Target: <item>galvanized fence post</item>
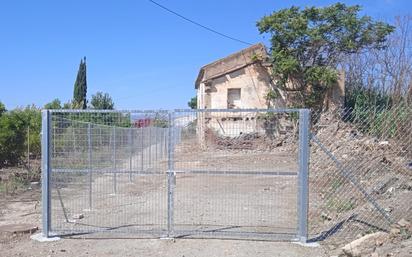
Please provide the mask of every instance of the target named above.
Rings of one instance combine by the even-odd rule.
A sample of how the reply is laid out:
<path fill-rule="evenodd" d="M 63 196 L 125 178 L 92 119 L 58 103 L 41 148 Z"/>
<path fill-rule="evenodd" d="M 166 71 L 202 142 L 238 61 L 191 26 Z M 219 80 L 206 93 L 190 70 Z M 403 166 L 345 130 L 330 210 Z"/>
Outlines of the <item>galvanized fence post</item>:
<path fill-rule="evenodd" d="M 141 169 L 140 169 L 142 173 L 144 170 L 144 129 L 145 128 L 141 127 L 141 154 Z"/>
<path fill-rule="evenodd" d="M 87 132 L 88 136 L 88 163 L 89 181 L 89 208 L 91 211 L 92 207 L 92 142 L 91 129 L 91 125 L 92 124 L 88 123 L 88 128 Z"/>
<path fill-rule="evenodd" d="M 128 133 L 128 144 L 130 148 L 130 150 L 129 155 L 130 153 L 129 160 L 129 182 L 132 182 L 132 167 L 133 151 L 133 143 L 132 128 L 129 128 Z"/>
<path fill-rule="evenodd" d="M 168 129 L 166 128 L 164 128 L 163 135 L 163 157 L 166 158 L 167 158 L 167 137 Z"/>
<path fill-rule="evenodd" d="M 298 240 L 303 243 L 307 243 L 308 229 L 308 184 L 309 162 L 309 158 L 310 150 L 309 146 L 310 110 L 306 109 L 300 109 L 299 112 L 299 163 L 298 186 Z"/>
<path fill-rule="evenodd" d="M 162 158 L 166 157 L 165 156 L 166 150 L 166 128 L 162 128 L 162 143 L 161 141 L 162 147 L 161 147 L 162 149 Z"/>
<path fill-rule="evenodd" d="M 42 142 L 41 146 L 42 154 L 42 233 L 44 237 L 50 237 L 51 219 L 51 212 L 50 197 L 51 193 L 50 182 L 51 171 L 50 148 L 50 143 L 51 137 L 50 133 L 51 123 L 51 115 L 49 110 L 42 110 Z"/>
<path fill-rule="evenodd" d="M 117 184 L 116 163 L 116 129 L 117 128 L 113 127 L 113 190 L 115 194 L 117 191 Z"/>
<path fill-rule="evenodd" d="M 152 124 L 150 124 L 149 127 L 149 147 L 148 145 L 149 149 L 149 162 L 148 167 L 151 167 L 152 165 L 152 143 L 153 145 L 152 138 Z"/>
<path fill-rule="evenodd" d="M 173 126 L 174 113 L 169 111 L 168 141 L 168 170 L 167 175 L 168 181 L 167 179 L 168 209 L 167 231 L 168 230 L 167 236 L 170 237 L 173 235 L 174 224 L 174 189 L 175 185 L 174 168 L 174 148 L 173 143 L 174 125 Z"/>

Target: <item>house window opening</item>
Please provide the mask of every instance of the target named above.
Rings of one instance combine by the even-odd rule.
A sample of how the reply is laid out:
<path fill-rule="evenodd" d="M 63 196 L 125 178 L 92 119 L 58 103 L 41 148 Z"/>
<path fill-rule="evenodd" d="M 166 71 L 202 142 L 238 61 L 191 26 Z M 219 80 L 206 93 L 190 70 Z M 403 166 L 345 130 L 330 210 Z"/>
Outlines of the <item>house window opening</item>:
<path fill-rule="evenodd" d="M 237 88 L 232 88 L 234 89 L 228 89 L 227 102 L 228 105 L 227 106 L 228 109 L 234 109 L 241 108 L 241 89 Z"/>

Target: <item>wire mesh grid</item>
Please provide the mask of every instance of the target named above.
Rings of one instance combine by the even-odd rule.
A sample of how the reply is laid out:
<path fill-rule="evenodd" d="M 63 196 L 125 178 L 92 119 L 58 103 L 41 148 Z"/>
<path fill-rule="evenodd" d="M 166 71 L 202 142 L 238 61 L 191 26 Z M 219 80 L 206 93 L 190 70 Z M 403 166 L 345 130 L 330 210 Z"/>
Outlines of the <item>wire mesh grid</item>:
<path fill-rule="evenodd" d="M 216 111 L 210 110 L 201 112 L 189 111 L 177 111 L 175 119 L 175 126 L 180 127 L 181 139 L 174 147 L 174 168 L 176 175 L 174 226 L 175 236 L 208 237 L 226 237 L 288 239 L 296 238 L 298 222 L 298 157 L 297 153 L 298 133 L 298 112 L 286 113 L 279 113 L 268 111 Z"/>
<path fill-rule="evenodd" d="M 299 189 L 298 181 L 299 171 L 298 159 L 299 111 L 253 110 L 244 111 L 236 110 L 177 110 L 173 112 L 158 111 L 131 112 L 52 111 L 50 130 L 50 232 L 61 235 L 76 234 L 104 231 L 139 234 L 151 237 L 167 236 L 180 237 L 213 237 L 283 239 L 296 238 L 298 233 Z"/>
<path fill-rule="evenodd" d="M 163 173 L 167 168 L 167 143 L 168 137 L 167 130 L 167 114 L 154 112 L 138 113 L 112 112 L 108 113 L 80 112 L 52 112 L 51 132 L 52 137 L 51 144 L 51 231 L 60 234 L 71 234 L 110 230 L 114 230 L 122 232 L 138 231 L 156 235 L 163 235 L 167 222 L 167 201 L 166 180 Z"/>
<path fill-rule="evenodd" d="M 309 187 L 309 234 L 312 241 L 322 241 L 327 244 L 337 242 L 352 240 L 358 236 L 378 231 L 389 231 L 391 225 L 412 212 L 412 158 L 411 145 L 412 111 L 409 105 L 403 104 L 394 106 L 371 109 L 364 107 L 357 107 L 353 109 L 336 109 L 332 111 L 313 113 L 312 118 L 312 130 L 311 153 Z"/>

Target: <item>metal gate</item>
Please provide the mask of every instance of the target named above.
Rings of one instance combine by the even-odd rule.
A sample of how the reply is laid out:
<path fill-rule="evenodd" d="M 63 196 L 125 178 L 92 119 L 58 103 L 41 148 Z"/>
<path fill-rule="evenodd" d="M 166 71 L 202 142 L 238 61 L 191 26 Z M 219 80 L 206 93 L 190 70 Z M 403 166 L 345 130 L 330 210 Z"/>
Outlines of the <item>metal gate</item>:
<path fill-rule="evenodd" d="M 221 110 L 128 111 L 64 110 L 43 110 L 42 142 L 43 170 L 42 184 L 43 198 L 43 232 L 45 236 L 86 234 L 100 232 L 132 234 L 144 237 L 209 237 L 307 241 L 309 133 L 309 110 L 303 109 L 262 110 L 254 109 L 225 109 Z"/>

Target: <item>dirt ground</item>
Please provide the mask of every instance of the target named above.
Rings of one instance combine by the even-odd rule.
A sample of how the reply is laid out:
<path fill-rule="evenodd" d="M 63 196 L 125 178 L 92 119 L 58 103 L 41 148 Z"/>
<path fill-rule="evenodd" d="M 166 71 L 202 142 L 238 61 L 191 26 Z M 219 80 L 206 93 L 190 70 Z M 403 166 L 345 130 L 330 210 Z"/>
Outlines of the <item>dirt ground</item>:
<path fill-rule="evenodd" d="M 339 251 L 330 251 L 330 247 L 322 246 L 315 248 L 304 247 L 288 242 L 258 241 L 246 240 L 202 239 L 178 239 L 174 240 L 160 239 L 143 239 L 133 235 L 126 237 L 116 237 L 116 233 L 109 237 L 101 238 L 91 235 L 86 235 L 74 237 L 66 237 L 54 242 L 39 242 L 31 239 L 29 234 L 14 235 L 9 233 L 0 232 L 0 256 L 39 256 L 147 256 L 151 257 L 158 256 L 209 256 L 277 256 L 281 257 L 285 256 L 319 257 L 338 256 Z M 30 224 L 41 227 L 40 189 L 34 188 L 17 195 L 0 199 L 0 226 L 7 224 Z M 391 256 L 406 257 L 412 255 L 412 239 L 404 240 L 398 236 L 376 247 L 376 252 L 381 256 Z"/>
<path fill-rule="evenodd" d="M 199 239 L 178 239 L 174 240 L 162 239 L 143 239 L 139 238 L 135 235 L 128 238 L 124 237 L 116 238 L 91 238 L 91 236 L 71 237 L 67 237 L 55 242 L 40 242 L 32 240 L 28 234 L 18 235 L 14 235 L 7 233 L 0 233 L 0 256 L 74 256 L 148 256 L 152 257 L 159 256 L 174 256 L 179 257 L 200 256 L 277 256 L 281 257 L 292 256 L 312 257 L 327 256 L 321 248 L 309 248 L 286 242 L 257 241 L 245 240 Z M 40 214 L 40 189 L 33 189 L 18 195 L 1 200 L 0 205 L 1 210 L 0 225 L 26 223 L 41 227 Z"/>
<path fill-rule="evenodd" d="M 324 256 L 321 249 L 310 249 L 288 243 L 270 242 L 248 241 L 221 240 L 213 239 L 204 240 L 198 239 L 180 239 L 175 241 L 171 241 L 158 239 L 107 239 L 101 240 L 79 239 L 64 239 L 57 242 L 47 243 L 39 243 L 25 238 L 12 245 L 4 245 L 0 254 L 2 256 L 107 256 L 148 256 L 153 257 L 157 256 L 186 257 L 194 256 L 198 257 L 207 256 L 222 256 L 226 257 L 233 256 L 241 257 L 252 256 L 273 256 L 281 257 L 300 256 L 315 257 Z"/>

